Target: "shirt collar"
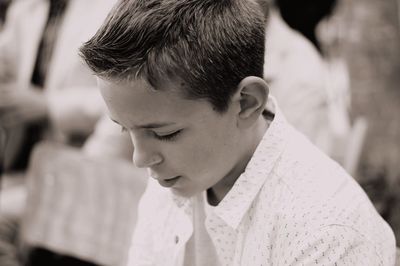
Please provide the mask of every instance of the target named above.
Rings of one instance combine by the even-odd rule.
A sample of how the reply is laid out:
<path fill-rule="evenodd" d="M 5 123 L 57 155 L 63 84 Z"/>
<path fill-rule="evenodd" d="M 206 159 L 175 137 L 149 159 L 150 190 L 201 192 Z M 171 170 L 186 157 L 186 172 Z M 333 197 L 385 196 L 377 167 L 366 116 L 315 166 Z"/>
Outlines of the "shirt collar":
<path fill-rule="evenodd" d="M 237 180 L 232 188 L 220 203 L 214 210 L 215 214 L 220 217 L 223 221 L 234 229 L 236 229 L 242 219 L 266 181 L 284 149 L 285 149 L 287 130 L 288 125 L 277 104 L 275 99 L 271 95 L 265 108 L 275 114 L 274 118 L 255 151 L 245 170 Z"/>
<path fill-rule="evenodd" d="M 281 112 L 274 97 L 269 96 L 266 109 L 275 114 L 274 118 L 255 151 L 245 170 L 237 180 L 232 188 L 220 203 L 220 204 L 213 209 L 213 213 L 221 218 L 227 224 L 235 230 L 269 176 L 274 166 L 285 148 L 287 129 L 288 125 L 285 118 Z M 171 193 L 172 199 L 175 204 L 187 214 L 191 213 L 192 198 L 184 197 Z"/>

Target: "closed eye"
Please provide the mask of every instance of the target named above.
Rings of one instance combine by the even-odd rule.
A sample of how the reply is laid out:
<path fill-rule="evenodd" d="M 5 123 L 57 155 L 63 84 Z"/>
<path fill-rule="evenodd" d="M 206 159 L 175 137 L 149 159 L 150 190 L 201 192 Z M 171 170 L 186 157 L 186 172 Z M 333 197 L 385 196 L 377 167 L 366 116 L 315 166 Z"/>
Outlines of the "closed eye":
<path fill-rule="evenodd" d="M 164 141 L 174 141 L 178 135 L 182 132 L 182 130 L 179 130 L 175 131 L 175 132 L 164 135 L 160 135 L 154 132 L 154 137 L 159 140 Z"/>

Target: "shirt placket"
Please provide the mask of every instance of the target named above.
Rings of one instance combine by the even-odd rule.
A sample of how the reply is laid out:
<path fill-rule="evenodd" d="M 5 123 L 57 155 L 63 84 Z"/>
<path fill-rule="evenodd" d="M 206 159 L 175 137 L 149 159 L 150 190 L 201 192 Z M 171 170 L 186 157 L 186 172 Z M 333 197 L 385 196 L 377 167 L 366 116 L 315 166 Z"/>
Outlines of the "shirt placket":
<path fill-rule="evenodd" d="M 178 221 L 173 225 L 174 229 L 170 239 L 168 240 L 173 242 L 174 248 L 173 262 L 173 266 L 184 266 L 185 247 L 193 233 L 193 212 L 191 208 L 191 204 L 188 204 L 182 209 L 177 213 L 176 221 Z"/>

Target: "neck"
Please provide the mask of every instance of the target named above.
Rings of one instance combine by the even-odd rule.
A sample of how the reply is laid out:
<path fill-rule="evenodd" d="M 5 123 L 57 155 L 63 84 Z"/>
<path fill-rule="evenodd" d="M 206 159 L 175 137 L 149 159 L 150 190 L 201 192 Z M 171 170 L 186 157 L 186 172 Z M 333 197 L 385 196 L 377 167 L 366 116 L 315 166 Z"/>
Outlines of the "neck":
<path fill-rule="evenodd" d="M 236 181 L 245 170 L 255 151 L 258 145 L 261 141 L 265 133 L 269 126 L 270 122 L 261 115 L 256 123 L 253 127 L 249 129 L 245 138 L 247 141 L 242 142 L 246 144 L 245 147 L 247 148 L 239 159 L 237 164 L 232 168 L 230 172 L 216 184 L 214 186 L 207 190 L 207 199 L 209 204 L 213 206 L 217 206 L 223 199 L 228 193 L 231 189 Z"/>

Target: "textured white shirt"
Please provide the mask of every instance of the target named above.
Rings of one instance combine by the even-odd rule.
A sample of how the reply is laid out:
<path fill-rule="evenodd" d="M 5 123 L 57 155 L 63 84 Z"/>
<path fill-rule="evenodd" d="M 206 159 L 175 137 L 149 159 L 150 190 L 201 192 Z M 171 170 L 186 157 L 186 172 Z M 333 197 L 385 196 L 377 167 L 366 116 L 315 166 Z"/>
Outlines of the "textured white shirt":
<path fill-rule="evenodd" d="M 365 266 L 394 265 L 395 243 L 393 232 L 387 224 L 379 215 L 362 189 L 342 168 L 312 145 L 307 139 L 288 124 L 277 107 L 275 102 L 271 97 L 269 101 L 275 111 L 275 117 L 253 155 L 244 172 L 218 206 L 206 217 L 205 226 L 215 248 L 219 263 L 227 266 L 246 265 L 250 266 L 261 265 L 353 265 Z M 194 215 L 196 208 L 203 208 L 201 194 L 187 199 L 173 195 L 170 190 L 162 187 L 155 181 L 150 179 L 148 186 L 139 206 L 139 219 L 136 227 L 130 252 L 129 266 L 149 265 L 176 266 L 184 265 L 185 249 L 197 222 Z"/>

